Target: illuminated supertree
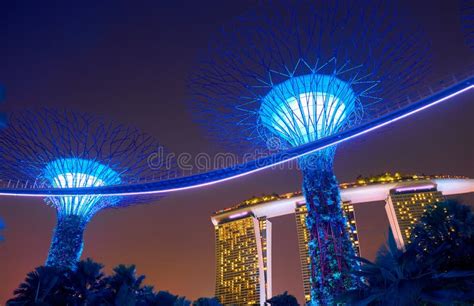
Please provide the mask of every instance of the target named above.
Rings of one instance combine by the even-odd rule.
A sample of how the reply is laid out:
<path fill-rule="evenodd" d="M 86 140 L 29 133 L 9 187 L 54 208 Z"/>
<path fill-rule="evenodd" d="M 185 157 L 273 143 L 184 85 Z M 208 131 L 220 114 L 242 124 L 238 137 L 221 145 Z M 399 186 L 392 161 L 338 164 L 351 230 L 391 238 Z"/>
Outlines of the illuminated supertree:
<path fill-rule="evenodd" d="M 48 109 L 10 114 L 9 126 L 0 132 L 0 142 L 3 149 L 0 168 L 2 178 L 28 182 L 31 187 L 78 188 L 95 187 L 125 184 L 143 179 L 158 179 L 167 177 L 172 169 L 164 164 L 161 169 L 148 167 L 148 157 L 160 149 L 159 145 L 153 138 L 137 129 L 114 124 L 100 118 L 81 113 Z M 57 210 L 57 225 L 54 232 L 46 265 L 74 269 L 83 249 L 83 233 L 88 222 L 99 211 L 106 208 L 123 206 L 143 202 L 144 198 L 92 195 L 47 197 L 45 201 Z"/>
<path fill-rule="evenodd" d="M 410 102 L 409 96 L 429 68 L 428 45 L 418 28 L 414 27 L 389 4 L 379 1 L 269 1 L 224 27 L 210 46 L 200 65 L 190 79 L 193 109 L 199 121 L 210 130 L 210 135 L 231 147 L 247 153 L 251 150 L 264 148 L 278 138 L 283 149 L 307 144 L 369 121 Z M 311 299 L 314 304 L 332 304 L 335 295 L 357 286 L 359 280 L 348 272 L 355 267 L 354 252 L 346 232 L 337 181 L 333 172 L 334 146 L 298 160 L 303 174 L 303 188 L 308 210 L 307 226 L 310 234 L 311 280 Z"/>

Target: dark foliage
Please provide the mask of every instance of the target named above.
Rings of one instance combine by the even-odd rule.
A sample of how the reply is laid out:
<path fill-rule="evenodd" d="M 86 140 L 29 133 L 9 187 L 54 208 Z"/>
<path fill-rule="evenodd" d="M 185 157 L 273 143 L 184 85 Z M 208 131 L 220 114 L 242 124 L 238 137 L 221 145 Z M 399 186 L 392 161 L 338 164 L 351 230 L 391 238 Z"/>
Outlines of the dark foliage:
<path fill-rule="evenodd" d="M 214 298 L 202 297 L 204 298 L 200 298 L 193 302 L 193 306 L 220 306 L 222 305 L 217 298 L 213 297 Z"/>
<path fill-rule="evenodd" d="M 397 249 L 393 236 L 389 236 L 388 245 L 381 248 L 374 263 L 362 258 L 358 258 L 362 264 L 360 270 L 352 272 L 366 281 L 360 289 L 350 291 L 340 296 L 338 300 L 354 305 L 470 305 L 474 302 L 474 272 L 472 260 L 473 250 L 474 215 L 469 208 L 454 202 L 445 202 L 432 207 L 422 218 L 412 233 L 411 243 L 407 245 L 405 250 Z"/>
<path fill-rule="evenodd" d="M 6 305 L 33 305 L 37 306 L 50 305 L 67 305 L 68 296 L 71 295 L 71 299 L 74 299 L 73 293 L 69 290 L 70 284 L 65 272 L 52 267 L 39 267 L 27 274 L 25 280 L 14 292 L 15 298 L 8 301 Z"/>
<path fill-rule="evenodd" d="M 75 270 L 61 270 L 50 267 L 39 267 L 28 274 L 25 280 L 14 292 L 15 297 L 8 301 L 6 305 L 39 306 L 58 306 L 69 305 L 73 306 L 88 305 L 92 306 L 96 305 L 137 306 L 159 305 L 168 306 L 190 306 L 190 301 L 164 291 L 155 292 L 153 287 L 143 285 L 145 276 L 136 274 L 135 265 L 120 265 L 114 268 L 112 275 L 106 277 L 102 271 L 103 265 L 88 259 L 78 263 Z"/>
<path fill-rule="evenodd" d="M 443 246 L 441 255 L 444 259 L 441 265 L 440 269 L 446 271 L 454 269 L 459 270 L 474 270 L 474 214 L 469 207 L 458 203 L 455 201 L 447 201 L 436 205 L 428 210 L 414 229 L 411 234 L 412 248 L 416 248 L 417 255 L 420 260 L 424 260 L 432 256 L 431 253 L 435 250 Z"/>
<path fill-rule="evenodd" d="M 178 296 L 176 295 L 174 295 L 166 291 L 159 291 L 155 296 L 155 297 L 157 304 L 162 305 L 169 305 L 171 306 L 175 304 L 178 298 Z"/>
<path fill-rule="evenodd" d="M 299 305 L 296 298 L 292 295 L 288 294 L 287 290 L 283 294 L 277 295 L 266 301 L 271 305 L 280 306 L 299 306 Z"/>

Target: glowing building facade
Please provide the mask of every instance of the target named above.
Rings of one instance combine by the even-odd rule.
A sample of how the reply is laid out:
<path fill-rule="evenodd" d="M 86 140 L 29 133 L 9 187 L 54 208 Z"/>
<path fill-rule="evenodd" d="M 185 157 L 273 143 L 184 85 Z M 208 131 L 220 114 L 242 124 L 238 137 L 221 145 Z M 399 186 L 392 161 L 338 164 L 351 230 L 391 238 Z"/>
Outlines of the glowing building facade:
<path fill-rule="evenodd" d="M 240 215 L 238 214 L 215 224 L 216 244 L 216 289 L 215 294 L 222 304 L 226 305 L 231 304 L 263 304 L 271 294 L 271 258 L 266 254 L 271 254 L 271 238 L 268 239 L 271 232 L 271 223 L 267 220 L 263 218 L 259 219 L 250 214 L 246 214 Z"/>
<path fill-rule="evenodd" d="M 214 215 L 212 219 L 215 225 L 216 257 L 216 295 L 223 304 L 262 304 L 272 296 L 271 241 L 271 223 L 266 216 L 257 217 L 251 212 L 237 212 L 231 215 L 225 214 L 221 219 L 219 214 Z M 309 233 L 306 225 L 307 215 L 306 203 L 302 202 L 293 204 L 298 236 L 298 243 L 306 301 L 310 300 L 310 260 L 308 244 L 309 240 Z M 355 251 L 359 254 L 359 248 L 356 224 L 353 205 L 346 201 L 342 206 L 346 217 L 346 228 Z M 270 199 L 275 199 L 275 196 L 266 196 Z M 274 217 L 271 212 L 268 217 Z"/>
<path fill-rule="evenodd" d="M 385 207 L 390 224 L 391 229 L 396 242 L 399 248 L 404 248 L 406 244 L 410 242 L 410 236 L 412 230 L 428 207 L 444 200 L 445 198 L 441 192 L 437 190 L 437 185 L 428 181 L 419 185 L 411 186 L 401 186 L 391 190 L 387 199 Z"/>
<path fill-rule="evenodd" d="M 295 213 L 298 241 L 298 246 L 300 258 L 300 262 L 303 282 L 304 296 L 306 301 L 310 300 L 311 289 L 310 278 L 311 273 L 310 268 L 311 264 L 309 254 L 309 250 L 308 243 L 310 239 L 308 230 L 306 225 L 307 213 L 307 209 L 305 203 L 297 205 L 295 209 Z"/>
<path fill-rule="evenodd" d="M 355 214 L 354 205 L 349 202 L 344 202 L 343 205 L 343 212 L 346 219 L 346 227 L 348 235 L 354 249 L 356 255 L 360 257 L 360 248 L 358 235 L 356 218 Z"/>

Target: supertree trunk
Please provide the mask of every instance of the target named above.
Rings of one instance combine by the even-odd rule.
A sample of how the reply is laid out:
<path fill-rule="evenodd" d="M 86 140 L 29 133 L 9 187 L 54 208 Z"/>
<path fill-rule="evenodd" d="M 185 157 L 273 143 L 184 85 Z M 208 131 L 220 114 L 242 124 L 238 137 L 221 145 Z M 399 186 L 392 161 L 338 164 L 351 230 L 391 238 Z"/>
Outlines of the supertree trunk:
<path fill-rule="evenodd" d="M 75 270 L 76 265 L 82 253 L 83 247 L 83 235 L 86 224 L 86 222 L 83 217 L 75 215 L 68 215 L 62 216 L 58 215 L 58 220 L 57 225 L 54 231 L 52 240 L 46 264 L 46 266 L 51 266 L 63 269 L 70 269 Z"/>
<path fill-rule="evenodd" d="M 342 209 L 338 183 L 332 169 L 332 158 L 312 156 L 312 162 L 303 166 L 303 188 L 308 212 L 307 225 L 310 236 L 309 248 L 311 267 L 311 305 L 333 305 L 334 297 L 347 290 L 355 288 L 357 284 L 356 278 L 349 273 L 355 264 L 354 258 L 355 254 L 346 229 L 346 221 Z"/>

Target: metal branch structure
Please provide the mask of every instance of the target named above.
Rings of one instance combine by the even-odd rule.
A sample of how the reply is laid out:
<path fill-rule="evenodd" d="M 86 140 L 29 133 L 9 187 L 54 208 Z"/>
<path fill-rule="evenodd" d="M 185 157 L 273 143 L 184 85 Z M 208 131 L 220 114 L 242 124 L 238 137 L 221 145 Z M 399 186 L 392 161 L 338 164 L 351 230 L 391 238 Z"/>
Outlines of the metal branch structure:
<path fill-rule="evenodd" d="M 0 112 L 0 129 L 3 128 L 5 128 L 7 123 L 6 120 L 6 114 L 2 112 Z M 0 104 L 3 104 L 5 101 L 5 88 L 0 83 Z"/>
<path fill-rule="evenodd" d="M 0 132 L 0 142 L 2 149 L 0 170 L 2 177 L 16 178 L 23 181 L 30 181 L 33 185 L 59 189 L 68 188 L 83 188 L 113 186 L 132 182 L 147 176 L 157 179 L 163 178 L 173 171 L 172 166 L 163 164 L 162 168 L 152 170 L 148 164 L 148 157 L 160 150 L 160 145 L 150 136 L 134 128 L 125 127 L 88 114 L 48 109 L 42 109 L 37 111 L 27 111 L 19 113 L 12 113 L 9 118 L 10 125 Z M 45 201 L 57 210 L 57 225 L 55 229 L 46 265 L 73 269 L 82 252 L 83 246 L 83 233 L 88 222 L 99 211 L 106 208 L 119 207 L 143 202 L 151 199 L 140 197 L 105 197 L 98 195 L 72 195 L 64 197 L 48 196 Z"/>
<path fill-rule="evenodd" d="M 352 128 L 363 125 L 411 103 L 410 97 L 430 67 L 429 44 L 417 27 L 398 14 L 388 1 L 301 1 L 296 2 L 276 1 L 264 3 L 252 12 L 240 17 L 224 28 L 210 46 L 200 65 L 190 79 L 190 88 L 193 96 L 192 105 L 197 118 L 209 131 L 211 136 L 230 147 L 246 152 L 256 148 L 264 149 L 268 143 L 280 143 L 282 149 L 296 148 L 334 136 Z M 346 222 L 342 213 L 337 180 L 333 172 L 335 145 L 299 159 L 303 175 L 303 188 L 308 210 L 308 228 L 310 233 L 311 281 L 312 286 L 311 297 L 313 304 L 332 305 L 336 295 L 358 286 L 359 280 L 349 272 L 355 267 L 354 253 L 344 227 Z"/>
<path fill-rule="evenodd" d="M 461 18 L 461 23 L 463 27 L 466 42 L 469 47 L 473 50 L 474 50 L 474 2 L 470 0 L 460 0 Z"/>

